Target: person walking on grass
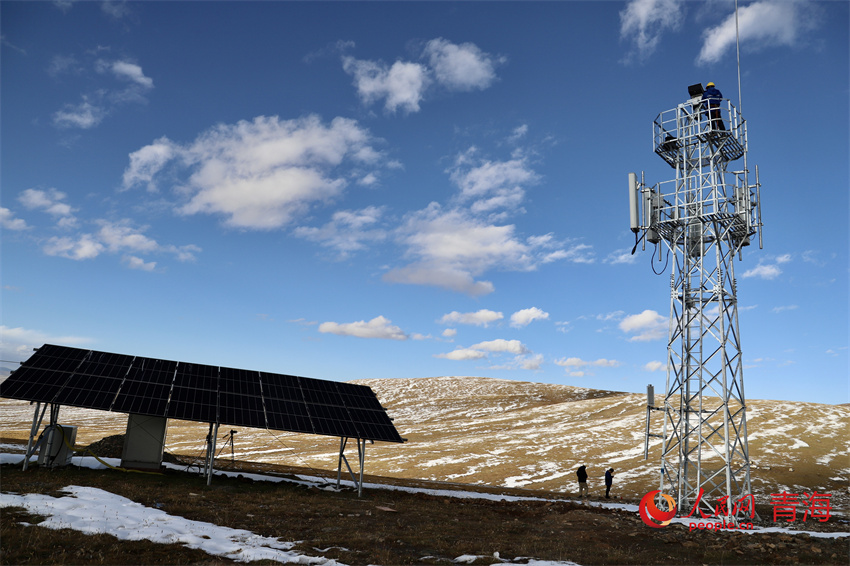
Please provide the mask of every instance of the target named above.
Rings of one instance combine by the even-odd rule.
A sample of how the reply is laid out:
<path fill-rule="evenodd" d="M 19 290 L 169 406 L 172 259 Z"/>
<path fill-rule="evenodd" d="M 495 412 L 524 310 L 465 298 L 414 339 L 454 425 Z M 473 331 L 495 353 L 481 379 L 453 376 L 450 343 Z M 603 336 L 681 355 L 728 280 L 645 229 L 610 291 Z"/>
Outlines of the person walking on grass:
<path fill-rule="evenodd" d="M 588 495 L 587 476 L 588 478 L 585 465 L 582 465 L 577 469 L 576 473 L 579 485 L 579 497 L 587 497 Z"/>
<path fill-rule="evenodd" d="M 614 468 L 609 468 L 605 473 L 605 483 L 606 489 L 605 498 L 610 498 L 610 490 L 612 486 L 613 482 Z"/>

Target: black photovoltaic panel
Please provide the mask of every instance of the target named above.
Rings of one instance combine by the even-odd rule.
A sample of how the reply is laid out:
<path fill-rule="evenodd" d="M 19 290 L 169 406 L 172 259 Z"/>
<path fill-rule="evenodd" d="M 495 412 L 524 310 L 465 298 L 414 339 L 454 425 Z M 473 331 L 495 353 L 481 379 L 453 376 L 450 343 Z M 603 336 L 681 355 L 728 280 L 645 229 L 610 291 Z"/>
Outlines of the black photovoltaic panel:
<path fill-rule="evenodd" d="M 46 344 L 39 349 L 0 385 L 0 397 L 203 422 L 217 422 L 221 424 L 392 442 L 403 442 L 373 391 L 366 386 L 279 374 L 115 354 Z"/>

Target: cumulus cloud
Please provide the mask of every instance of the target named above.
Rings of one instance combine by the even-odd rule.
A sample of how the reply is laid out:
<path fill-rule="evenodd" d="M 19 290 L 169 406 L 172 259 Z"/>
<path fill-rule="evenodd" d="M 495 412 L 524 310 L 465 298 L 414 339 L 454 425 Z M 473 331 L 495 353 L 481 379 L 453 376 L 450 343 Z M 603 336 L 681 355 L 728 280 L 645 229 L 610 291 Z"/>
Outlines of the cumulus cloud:
<path fill-rule="evenodd" d="M 489 354 L 513 354 L 515 358 L 513 363 L 515 367 L 523 367 L 523 369 L 537 369 L 542 361 L 542 356 L 533 356 L 526 346 L 517 340 L 495 339 L 497 340 L 486 341 L 467 347 L 458 347 L 452 352 L 436 354 L 433 357 L 458 361 L 487 358 Z"/>
<path fill-rule="evenodd" d="M 481 342 L 470 347 L 470 349 L 491 352 L 506 352 L 519 355 L 528 353 L 528 349 L 518 340 L 513 340 L 497 339 L 495 340 Z"/>
<path fill-rule="evenodd" d="M 343 70 L 353 77 L 355 87 L 362 102 L 367 105 L 383 100 L 385 110 L 390 113 L 400 110 L 406 113 L 418 112 L 428 89 L 436 84 L 448 91 L 466 91 L 487 89 L 496 79 L 495 67 L 505 60 L 486 53 L 472 43 L 456 44 L 442 38 L 437 38 L 426 42 L 420 58 L 427 60 L 427 64 L 398 60 L 390 65 L 380 61 L 361 60 L 349 55 L 342 55 Z"/>
<path fill-rule="evenodd" d="M 99 61 L 98 66 L 102 72 L 111 72 L 115 77 L 135 84 L 145 89 L 153 88 L 153 80 L 145 75 L 141 67 L 137 64 L 127 61 L 118 60 L 110 62 L 104 61 Z"/>
<path fill-rule="evenodd" d="M 81 94 L 81 103 L 67 103 L 53 114 L 53 123 L 56 127 L 64 129 L 74 128 L 81 129 L 90 129 L 96 127 L 108 116 L 127 103 L 146 104 L 147 95 L 153 88 L 153 80 L 145 75 L 140 65 L 128 60 L 120 60 L 108 61 L 100 59 L 94 62 L 94 70 L 103 75 L 109 75 L 127 86 L 121 87 L 111 84 L 102 84 L 86 93 Z M 55 77 L 65 73 L 82 74 L 89 63 L 83 65 L 72 55 L 55 56 L 48 68 L 48 74 Z"/>
<path fill-rule="evenodd" d="M 634 43 L 635 51 L 626 56 L 625 62 L 630 62 L 636 59 L 640 61 L 645 60 L 655 52 L 663 33 L 669 30 L 678 30 L 684 18 L 684 0 L 631 0 L 620 14 L 621 26 L 620 30 L 621 38 Z"/>
<path fill-rule="evenodd" d="M 140 254 L 164 253 L 173 255 L 180 261 L 193 261 L 202 249 L 192 244 L 181 246 L 160 244 L 144 234 L 145 227 L 138 228 L 128 219 L 117 221 L 101 220 L 92 221 L 99 229 L 92 233 L 80 233 L 68 236 L 54 236 L 48 239 L 43 246 L 43 251 L 46 255 L 62 257 L 74 260 L 84 260 L 93 259 L 104 253 L 116 253 L 125 254 L 123 261 L 130 268 L 151 271 L 155 268 L 156 262 L 146 262 L 137 256 Z"/>
<path fill-rule="evenodd" d="M 9 230 L 18 231 L 27 229 L 28 227 L 24 219 L 16 218 L 13 212 L 9 209 L 4 207 L 0 207 L 0 227 Z"/>
<path fill-rule="evenodd" d="M 377 62 L 365 60 L 358 60 L 350 56 L 344 56 L 343 61 L 343 70 L 354 77 L 354 84 L 363 103 L 368 105 L 380 99 L 385 99 L 385 108 L 388 112 L 393 113 L 400 109 L 408 113 L 420 111 L 420 104 L 424 91 L 430 83 L 427 69 L 422 65 L 416 63 L 397 61 L 390 66 Z"/>
<path fill-rule="evenodd" d="M 347 184 L 347 175 L 352 167 L 373 166 L 381 159 L 381 153 L 371 147 L 371 135 L 353 120 L 338 117 L 325 125 L 318 116 L 311 116 L 290 120 L 261 116 L 249 121 L 219 125 L 202 134 L 191 144 L 179 145 L 163 137 L 130 155 L 130 164 L 124 173 L 124 189 L 156 182 L 159 174 L 168 163 L 188 169 L 190 175 L 177 191 L 186 201 L 176 210 L 185 215 L 202 214 L 222 215 L 229 226 L 250 229 L 276 229 L 288 225 L 316 204 L 328 202 L 341 195 Z"/>
<path fill-rule="evenodd" d="M 784 254 L 773 258 L 765 259 L 760 260 L 757 266 L 746 271 L 742 274 L 742 278 L 748 278 L 755 277 L 768 280 L 772 280 L 782 274 L 782 270 L 780 265 L 790 262 L 792 258 L 790 254 Z"/>
<path fill-rule="evenodd" d="M 506 161 L 493 161 L 477 158 L 475 147 L 457 156 L 454 166 L 449 170 L 451 179 L 459 188 L 458 200 L 462 203 L 471 202 L 471 210 L 476 213 L 489 212 L 499 209 L 507 209 L 512 211 L 518 209 L 525 196 L 524 187 L 538 182 L 540 177 L 529 165 L 525 158 L 517 158 Z"/>
<path fill-rule="evenodd" d="M 140 184 L 146 184 L 149 191 L 156 191 L 156 186 L 152 181 L 154 176 L 161 171 L 164 166 L 174 158 L 179 151 L 178 147 L 164 136 L 154 142 L 130 154 L 130 163 L 124 172 L 122 186 L 124 190 Z"/>
<path fill-rule="evenodd" d="M 535 354 L 530 356 L 524 357 L 518 359 L 519 366 L 523 369 L 534 371 L 539 370 L 544 360 L 543 354 Z"/>
<path fill-rule="evenodd" d="M 655 371 L 662 371 L 666 370 L 666 365 L 664 362 L 656 361 L 650 361 L 643 366 L 643 370 L 652 372 Z"/>
<path fill-rule="evenodd" d="M 104 249 L 104 245 L 97 241 L 93 235 L 89 234 L 83 234 L 74 238 L 68 237 L 61 237 L 55 236 L 50 238 L 43 247 L 44 254 L 51 256 L 58 256 L 70 259 L 78 260 L 93 259 L 102 253 Z"/>
<path fill-rule="evenodd" d="M 649 341 L 662 339 L 667 336 L 668 328 L 668 319 L 662 316 L 654 310 L 644 310 L 642 313 L 633 315 L 626 316 L 619 324 L 620 329 L 625 333 L 635 334 L 629 338 L 629 341 Z"/>
<path fill-rule="evenodd" d="M 460 313 L 456 310 L 444 315 L 438 322 L 442 324 L 466 324 L 487 327 L 488 324 L 504 318 L 502 313 L 486 309 L 482 309 L 475 312 Z"/>
<path fill-rule="evenodd" d="M 582 377 L 586 375 L 594 375 L 587 372 L 583 368 L 592 367 L 618 367 L 622 364 L 619 361 L 602 358 L 592 361 L 587 361 L 577 357 L 571 357 L 555 360 L 555 364 L 564 367 L 566 371 L 570 376 L 577 377 Z"/>
<path fill-rule="evenodd" d="M 549 318 L 549 313 L 546 312 L 536 307 L 530 307 L 532 308 L 523 309 L 516 312 L 511 315 L 511 326 L 516 328 L 525 327 L 535 320 L 545 320 Z"/>
<path fill-rule="evenodd" d="M 637 260 L 637 256 L 631 253 L 630 249 L 626 248 L 613 251 L 603 261 L 603 263 L 614 265 L 621 264 L 634 264 Z"/>
<path fill-rule="evenodd" d="M 53 121 L 54 125 L 60 128 L 70 128 L 89 129 L 98 125 L 104 118 L 107 112 L 105 108 L 94 104 L 84 99 L 83 102 L 76 104 L 65 104 L 61 110 L 57 110 L 53 115 Z"/>
<path fill-rule="evenodd" d="M 322 333 L 327 333 L 345 336 L 352 336 L 362 338 L 371 338 L 401 340 L 407 340 L 408 336 L 397 326 L 391 325 L 391 320 L 379 315 L 367 322 L 363 320 L 355 322 L 349 323 L 325 322 L 320 324 L 318 330 Z"/>
<path fill-rule="evenodd" d="M 763 0 L 739 7 L 738 14 L 738 33 L 742 44 L 757 48 L 780 46 L 793 47 L 799 43 L 802 35 L 817 26 L 817 8 L 813 3 L 796 0 Z M 703 44 L 697 60 L 697 64 L 709 64 L 718 62 L 728 52 L 734 49 L 736 41 L 736 21 L 734 11 L 720 24 L 703 32 Z"/>
<path fill-rule="evenodd" d="M 142 259 L 138 257 L 134 256 L 125 256 L 123 260 L 128 266 L 131 269 L 146 271 L 154 271 L 156 267 L 156 262 L 146 262 Z"/>
<path fill-rule="evenodd" d="M 73 213 L 70 205 L 64 202 L 66 194 L 53 188 L 43 190 L 30 188 L 25 190 L 19 195 L 18 200 L 22 205 L 29 209 L 38 209 L 57 217 L 69 216 Z"/>
<path fill-rule="evenodd" d="M 476 89 L 482 90 L 488 88 L 496 79 L 495 66 L 505 60 L 496 58 L 484 52 L 478 47 L 471 43 L 455 44 L 443 38 L 436 38 L 427 43 L 423 52 L 423 57 L 427 58 L 437 81 L 449 90 L 464 91 L 470 91 Z"/>
<path fill-rule="evenodd" d="M 433 357 L 457 361 L 481 359 L 487 357 L 487 353 L 482 351 L 476 350 L 469 348 L 459 348 L 451 352 L 436 354 Z"/>
<path fill-rule="evenodd" d="M 406 256 L 414 260 L 406 266 L 394 268 L 383 275 L 386 282 L 431 285 L 475 296 L 487 294 L 494 290 L 493 284 L 489 281 L 475 279 L 487 271 L 496 269 L 508 271 L 530 271 L 550 260 L 554 252 L 548 241 L 522 240 L 516 236 L 514 225 L 497 225 L 476 217 L 464 209 L 445 209 L 437 203 L 431 203 L 427 208 L 408 215 L 403 226 L 397 232 L 398 240 L 407 247 Z"/>
<path fill-rule="evenodd" d="M 442 336 L 446 338 L 452 338 L 457 335 L 457 330 L 452 328 L 447 328 L 442 332 Z"/>
<path fill-rule="evenodd" d="M 297 227 L 293 233 L 298 236 L 318 243 L 323 246 L 336 250 L 341 259 L 347 258 L 354 252 L 364 249 L 367 242 L 375 242 L 384 240 L 387 236 L 386 231 L 373 227 L 378 223 L 383 212 L 383 207 L 370 206 L 363 209 L 354 211 L 338 211 L 333 214 L 331 221 L 320 228 L 310 227 Z"/>

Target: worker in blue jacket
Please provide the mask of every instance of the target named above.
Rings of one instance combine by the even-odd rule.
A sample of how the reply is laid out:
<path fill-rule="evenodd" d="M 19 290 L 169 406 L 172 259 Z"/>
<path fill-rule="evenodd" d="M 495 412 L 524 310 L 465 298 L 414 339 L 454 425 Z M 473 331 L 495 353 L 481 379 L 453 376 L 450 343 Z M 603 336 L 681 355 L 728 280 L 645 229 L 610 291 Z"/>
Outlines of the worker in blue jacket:
<path fill-rule="evenodd" d="M 708 107 L 708 113 L 710 121 L 710 125 L 712 129 L 725 131 L 725 127 L 721 115 L 720 105 L 723 98 L 721 91 L 715 87 L 715 82 L 708 82 L 702 96 L 702 101 L 706 102 Z"/>

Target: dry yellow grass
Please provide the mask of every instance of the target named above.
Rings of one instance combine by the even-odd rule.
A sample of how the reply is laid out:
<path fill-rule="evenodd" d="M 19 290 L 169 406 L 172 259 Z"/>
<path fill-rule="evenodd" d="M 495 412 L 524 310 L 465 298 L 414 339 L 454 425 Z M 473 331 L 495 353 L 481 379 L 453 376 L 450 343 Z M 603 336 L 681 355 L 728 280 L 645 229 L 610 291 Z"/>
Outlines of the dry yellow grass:
<path fill-rule="evenodd" d="M 614 495 L 634 501 L 651 489 L 657 489 L 658 443 L 652 444 L 649 460 L 643 461 L 645 396 L 556 385 L 471 377 L 440 377 L 436 378 L 372 380 L 358 381 L 373 388 L 407 442 L 403 445 L 380 443 L 367 446 L 366 472 L 375 475 L 545 490 L 566 493 L 576 493 L 575 468 L 584 463 L 589 467 L 591 495 L 604 495 L 603 474 L 608 467 L 616 468 Z M 753 488 L 758 502 L 768 504 L 770 494 L 785 490 L 793 493 L 830 492 L 834 510 L 847 514 L 850 502 L 847 489 L 850 484 L 850 406 L 762 400 L 749 400 L 748 425 Z M 340 439 L 262 430 L 237 428 L 233 453 L 236 459 L 335 470 Z M 60 414 L 61 423 L 78 426 L 77 443 L 84 446 L 110 435 L 124 433 L 127 415 L 63 407 Z M 169 422 L 167 451 L 193 456 L 203 454 L 207 425 L 182 421 Z M 32 408 L 26 403 L 0 399 L 0 429 L 4 437 L 27 438 L 32 419 Z M 232 451 L 228 445 L 219 457 L 228 458 Z M 222 426 L 221 437 L 231 428 Z"/>

